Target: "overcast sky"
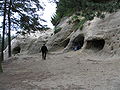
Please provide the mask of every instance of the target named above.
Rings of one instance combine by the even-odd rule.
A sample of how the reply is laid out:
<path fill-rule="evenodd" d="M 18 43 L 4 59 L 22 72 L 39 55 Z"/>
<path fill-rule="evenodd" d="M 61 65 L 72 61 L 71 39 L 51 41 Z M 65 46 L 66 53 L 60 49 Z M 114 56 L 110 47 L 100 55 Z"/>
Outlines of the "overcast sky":
<path fill-rule="evenodd" d="M 43 15 L 43 19 L 47 20 L 47 25 L 50 27 L 53 28 L 53 25 L 51 24 L 51 17 L 55 14 L 55 11 L 56 11 L 56 4 L 55 3 L 48 3 L 48 0 L 42 0 L 46 6 L 45 6 L 44 15 Z M 41 0 L 40 0 L 41 1 Z"/>

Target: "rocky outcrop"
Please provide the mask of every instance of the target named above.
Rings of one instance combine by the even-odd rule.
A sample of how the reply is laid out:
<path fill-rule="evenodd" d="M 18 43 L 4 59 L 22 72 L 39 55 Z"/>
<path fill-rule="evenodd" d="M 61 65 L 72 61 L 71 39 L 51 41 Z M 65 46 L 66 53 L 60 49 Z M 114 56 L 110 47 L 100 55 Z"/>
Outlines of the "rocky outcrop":
<path fill-rule="evenodd" d="M 30 38 L 30 36 L 26 36 L 18 35 L 16 38 L 11 41 L 11 49 L 12 55 L 14 55 L 20 53 L 28 53 L 26 52 L 30 49 L 29 48 L 31 45 L 36 39 L 34 38 Z M 4 51 L 4 54 L 5 60 L 8 56 L 8 46 Z"/>
<path fill-rule="evenodd" d="M 71 33 L 74 31 L 73 24 L 69 24 L 68 21 L 70 20 L 70 16 L 69 18 L 64 18 L 57 27 L 60 27 L 61 29 L 61 31 L 57 33 L 52 37 L 48 40 L 47 45 L 49 50 L 52 51 L 61 50 L 65 48 L 68 44 L 70 39 Z"/>
<path fill-rule="evenodd" d="M 31 43 L 31 45 L 28 51 L 28 54 L 31 54 L 40 53 L 41 46 L 45 43 L 46 43 L 47 40 L 45 40 L 40 37 L 38 39 Z"/>
<path fill-rule="evenodd" d="M 110 14 L 107 14 L 105 18 L 103 19 L 94 18 L 94 20 L 86 23 L 84 29 L 83 29 L 85 37 L 84 50 L 88 50 L 88 49 L 99 53 L 99 54 L 114 56 L 119 56 L 120 54 L 120 36 L 119 38 L 120 34 L 120 11 L 118 11 L 118 12 Z"/>
<path fill-rule="evenodd" d="M 83 47 L 84 43 L 85 35 L 84 37 L 84 32 L 78 29 L 78 30 L 72 33 L 70 39 L 70 41 L 66 47 L 65 49 L 64 47 L 64 52 L 67 52 L 71 50 L 74 50 L 75 46 L 79 46 L 79 50 L 80 49 Z"/>
<path fill-rule="evenodd" d="M 72 50 L 75 49 L 76 46 L 79 46 L 79 50 L 85 52 L 89 54 L 98 55 L 103 55 L 107 57 L 110 56 L 120 56 L 120 11 L 110 14 L 106 14 L 106 16 L 104 19 L 100 19 L 95 17 L 92 21 L 87 21 L 84 25 L 83 29 L 81 31 L 80 29 L 76 30 L 73 23 L 70 24 L 68 23 L 71 18 L 72 17 L 66 17 L 62 19 L 60 23 L 57 27 L 61 27 L 61 31 L 60 31 L 51 37 L 51 35 L 53 32 L 54 31 L 46 32 L 41 32 L 43 33 L 39 34 L 39 39 L 38 36 L 38 35 L 34 35 L 34 37 L 36 37 L 38 38 L 33 38 L 33 36 L 31 38 L 31 34 L 30 36 L 22 37 L 23 38 L 19 37 L 15 38 L 12 42 L 12 53 L 15 54 L 21 52 L 23 53 L 24 52 L 28 54 L 32 54 L 39 53 L 41 47 L 43 43 L 48 43 L 46 44 L 49 50 L 49 52 L 52 51 L 56 51 L 67 52 Z M 7 52 L 7 48 L 5 51 L 5 53 Z M 4 54 L 6 55 L 8 54 Z"/>
<path fill-rule="evenodd" d="M 49 30 L 42 32 L 41 33 L 39 37 L 40 38 L 38 38 L 33 42 L 32 42 L 30 47 L 28 51 L 28 54 L 33 54 L 40 53 L 40 50 L 43 44 L 47 44 L 46 43 L 53 33 L 53 30 L 49 29 L 51 30 Z"/>
<path fill-rule="evenodd" d="M 20 53 L 24 54 L 22 53 L 27 54 L 33 54 L 41 52 L 40 51 L 40 49 L 43 43 L 46 43 L 49 37 L 51 37 L 51 35 L 53 32 L 51 29 L 47 31 L 38 32 L 40 31 L 38 31 L 34 33 L 26 34 L 25 36 L 21 35 L 19 35 L 14 39 L 11 41 L 11 47 L 12 55 L 16 55 L 16 54 Z M 8 46 L 4 51 L 4 54 L 5 60 L 8 56 Z"/>
<path fill-rule="evenodd" d="M 120 54 L 120 21 L 120 11 L 110 14 L 107 14 L 105 18 L 104 19 L 100 19 L 95 17 L 92 21 L 87 21 L 84 25 L 83 30 L 79 30 L 79 29 L 76 31 L 74 30 L 72 25 L 68 24 L 67 22 L 69 18 L 65 19 L 63 23 L 58 26 L 64 26 L 61 31 L 52 37 L 47 44 L 48 45 L 50 50 L 56 50 L 61 48 L 62 47 L 63 47 L 63 51 L 67 51 L 72 50 L 75 46 L 75 44 L 79 45 L 80 50 L 87 52 L 90 54 L 92 53 L 95 54 L 109 56 L 119 56 Z"/>

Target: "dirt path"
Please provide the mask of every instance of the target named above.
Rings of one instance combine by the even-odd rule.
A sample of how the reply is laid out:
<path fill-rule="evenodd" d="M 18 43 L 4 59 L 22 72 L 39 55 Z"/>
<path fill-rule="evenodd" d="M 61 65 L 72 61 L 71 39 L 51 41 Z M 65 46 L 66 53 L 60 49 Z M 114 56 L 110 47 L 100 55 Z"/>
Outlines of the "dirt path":
<path fill-rule="evenodd" d="M 120 90 L 120 59 L 104 59 L 96 58 L 89 56 L 86 54 L 82 54 L 79 52 L 68 52 L 70 53 L 62 54 L 53 54 L 55 55 L 50 54 L 48 55 L 47 60 L 42 60 L 40 54 L 32 55 L 22 55 L 13 57 L 9 59 L 9 61 L 4 62 L 3 65 L 4 69 L 4 73 L 0 74 L 0 90 Z"/>

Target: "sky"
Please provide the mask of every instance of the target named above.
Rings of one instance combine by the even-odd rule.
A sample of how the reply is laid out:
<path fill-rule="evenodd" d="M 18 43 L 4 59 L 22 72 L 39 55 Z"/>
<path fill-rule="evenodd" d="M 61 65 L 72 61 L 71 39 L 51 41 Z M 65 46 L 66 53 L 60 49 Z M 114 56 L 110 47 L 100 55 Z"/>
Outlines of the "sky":
<path fill-rule="evenodd" d="M 48 22 L 42 24 L 49 25 L 47 26 L 53 29 L 54 27 L 51 22 L 51 17 L 55 14 L 56 8 L 56 4 L 54 3 L 49 3 L 48 0 L 40 0 L 40 2 L 43 2 L 45 4 L 44 9 L 45 7 L 44 12 L 44 13 L 42 17 L 44 19 Z M 0 26 L 1 24 L 1 23 L 3 20 L 2 16 L 1 18 L 0 16 Z M 0 30 L 0 33 L 3 33 L 1 31 L 3 30 Z M 13 32 L 12 32 L 13 34 L 15 33 Z"/>
<path fill-rule="evenodd" d="M 1 22 L 4 20 L 2 19 L 4 18 L 0 17 L 0 25 L 1 27 Z M 0 29 L 0 33 L 2 33 L 1 28 Z"/>
<path fill-rule="evenodd" d="M 48 3 L 48 0 L 42 0 L 46 6 L 45 6 L 44 15 L 42 16 L 44 20 L 45 19 L 47 21 L 47 24 L 50 28 L 53 28 L 53 26 L 51 22 L 51 18 L 55 14 L 55 11 L 56 11 L 56 4 L 55 3 Z M 41 1 L 41 0 L 40 0 Z"/>

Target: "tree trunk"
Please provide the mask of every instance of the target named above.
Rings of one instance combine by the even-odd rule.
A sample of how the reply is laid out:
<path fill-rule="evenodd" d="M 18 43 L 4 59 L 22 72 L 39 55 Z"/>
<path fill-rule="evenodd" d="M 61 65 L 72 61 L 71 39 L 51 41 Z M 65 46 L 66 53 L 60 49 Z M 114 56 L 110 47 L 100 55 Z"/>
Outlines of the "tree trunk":
<path fill-rule="evenodd" d="M 1 62 L 4 61 L 4 51 L 3 53 L 4 49 L 4 44 L 5 32 L 5 26 L 6 14 L 6 4 L 7 0 L 5 0 L 4 5 L 4 12 L 3 25 L 3 31 L 2 40 L 2 44 L 1 57 Z"/>
<path fill-rule="evenodd" d="M 0 73 L 3 72 L 2 65 L 1 56 L 1 52 L 0 54 Z"/>
<path fill-rule="evenodd" d="M 11 9 L 12 1 L 10 0 L 9 4 L 8 17 L 8 57 L 11 57 L 11 21 L 10 16 L 11 12 L 10 14 Z"/>
<path fill-rule="evenodd" d="M 2 66 L 0 62 L 0 73 L 3 72 Z"/>

